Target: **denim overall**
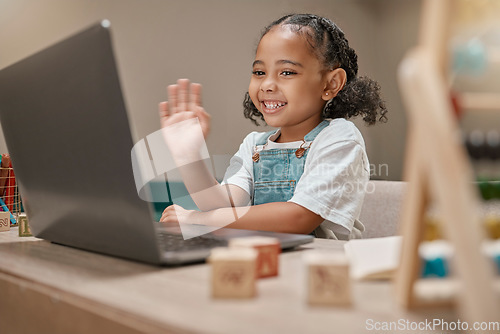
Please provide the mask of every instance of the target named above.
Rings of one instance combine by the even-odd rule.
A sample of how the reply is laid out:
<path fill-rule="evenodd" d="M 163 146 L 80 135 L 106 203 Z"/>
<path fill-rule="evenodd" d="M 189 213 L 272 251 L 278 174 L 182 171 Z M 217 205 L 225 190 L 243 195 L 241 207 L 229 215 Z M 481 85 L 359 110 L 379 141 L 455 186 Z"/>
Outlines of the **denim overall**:
<path fill-rule="evenodd" d="M 273 149 L 265 150 L 258 147 L 266 144 L 269 138 L 275 131 L 269 132 L 256 143 L 256 150 L 259 155 L 258 161 L 253 161 L 254 190 L 253 193 L 253 205 L 256 205 L 273 202 L 285 202 L 291 199 L 294 193 L 296 184 L 304 172 L 304 167 L 309 147 L 320 131 L 329 125 L 329 121 L 324 120 L 304 137 L 305 144 L 304 148 L 306 149 L 302 157 L 296 157 L 297 148 L 289 149 Z"/>

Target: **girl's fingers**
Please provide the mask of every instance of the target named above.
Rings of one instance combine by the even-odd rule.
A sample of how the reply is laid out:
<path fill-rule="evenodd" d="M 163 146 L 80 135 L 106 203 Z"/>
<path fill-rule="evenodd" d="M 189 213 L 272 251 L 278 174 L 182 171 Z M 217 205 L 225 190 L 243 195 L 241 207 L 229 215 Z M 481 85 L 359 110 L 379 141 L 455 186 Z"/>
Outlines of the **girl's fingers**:
<path fill-rule="evenodd" d="M 173 208 L 173 206 L 169 206 L 164 210 L 160 219 L 160 222 L 171 222 L 172 220 L 172 218 L 176 218 L 175 211 Z"/>
<path fill-rule="evenodd" d="M 176 85 L 170 85 L 167 87 L 169 106 L 170 111 L 169 109 L 170 114 L 174 114 L 174 113 L 178 112 L 178 96 L 177 98 L 178 90 L 178 86 Z"/>
<path fill-rule="evenodd" d="M 202 130 L 204 137 L 207 138 L 210 131 L 210 121 L 211 117 L 203 108 L 199 106 L 195 108 L 195 115 L 199 120 Z"/>
<path fill-rule="evenodd" d="M 196 110 L 196 107 L 201 107 L 202 103 L 201 96 L 201 85 L 197 83 L 191 84 L 188 79 L 179 79 L 175 85 L 169 85 L 167 89 L 168 93 L 168 103 L 167 108 L 168 116 L 179 112 L 192 111 Z M 161 109 L 159 113 L 164 114 L 164 110 Z M 165 108 L 165 106 L 161 104 L 160 108 Z"/>
<path fill-rule="evenodd" d="M 168 102 L 166 101 L 159 103 L 159 111 L 160 117 L 168 117 L 169 115 L 169 111 Z"/>
<path fill-rule="evenodd" d="M 199 118 L 201 122 L 206 121 L 210 121 L 211 116 L 204 110 L 204 108 L 198 106 L 194 109 L 195 111 L 195 116 Z"/>
<path fill-rule="evenodd" d="M 172 222 L 170 218 L 169 219 L 169 215 L 163 214 L 161 218 L 160 217 L 160 222 L 165 223 Z"/>
<path fill-rule="evenodd" d="M 168 206 L 164 209 L 163 214 L 164 214 L 171 211 L 174 212 L 175 212 L 175 206 L 177 205 L 173 204 Z"/>
<path fill-rule="evenodd" d="M 178 89 L 178 93 L 177 91 L 178 97 L 178 102 L 177 108 L 178 106 L 179 111 L 187 111 L 189 106 L 189 97 L 190 99 L 189 92 L 190 84 L 188 79 L 179 79 L 177 83 Z"/>
<path fill-rule="evenodd" d="M 192 83 L 191 86 L 190 94 L 190 98 L 191 110 L 195 110 L 195 107 L 201 107 L 202 103 L 201 96 L 201 85 L 197 83 Z"/>

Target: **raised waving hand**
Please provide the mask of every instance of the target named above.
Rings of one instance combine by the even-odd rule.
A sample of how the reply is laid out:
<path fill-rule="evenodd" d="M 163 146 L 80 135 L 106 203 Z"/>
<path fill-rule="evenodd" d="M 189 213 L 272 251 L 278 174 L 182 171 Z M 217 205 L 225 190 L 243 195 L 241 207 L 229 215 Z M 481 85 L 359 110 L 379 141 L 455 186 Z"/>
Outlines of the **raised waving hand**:
<path fill-rule="evenodd" d="M 168 86 L 168 101 L 162 102 L 159 105 L 160 118 L 162 127 L 166 127 L 193 118 L 198 118 L 204 138 L 208 136 L 210 129 L 210 115 L 203 109 L 201 102 L 201 85 L 196 83 L 192 83 L 187 79 L 179 79 L 176 84 Z"/>

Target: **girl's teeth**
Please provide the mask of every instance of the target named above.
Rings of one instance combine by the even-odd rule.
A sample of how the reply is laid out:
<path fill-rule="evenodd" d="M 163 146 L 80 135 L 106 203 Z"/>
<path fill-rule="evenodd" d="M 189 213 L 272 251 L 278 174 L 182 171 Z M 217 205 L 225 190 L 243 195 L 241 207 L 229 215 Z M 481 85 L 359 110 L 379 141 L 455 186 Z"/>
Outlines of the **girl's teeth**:
<path fill-rule="evenodd" d="M 271 109 L 275 109 L 279 107 L 281 107 L 285 105 L 284 103 L 265 103 L 263 104 L 267 107 L 265 108 Z"/>

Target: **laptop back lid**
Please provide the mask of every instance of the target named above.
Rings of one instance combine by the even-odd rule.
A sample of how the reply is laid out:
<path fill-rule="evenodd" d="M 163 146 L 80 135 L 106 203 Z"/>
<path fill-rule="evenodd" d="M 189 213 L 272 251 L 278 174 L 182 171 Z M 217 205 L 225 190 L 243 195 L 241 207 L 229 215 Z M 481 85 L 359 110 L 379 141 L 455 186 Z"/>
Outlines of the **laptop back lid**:
<path fill-rule="evenodd" d="M 148 203 L 141 201 L 137 196 L 131 163 L 132 139 L 113 54 L 108 21 L 104 21 L 0 71 L 0 121 L 31 227 L 35 236 L 55 242 L 85 249 L 152 263 L 160 263 L 160 258 L 155 236 L 155 229 Z"/>

